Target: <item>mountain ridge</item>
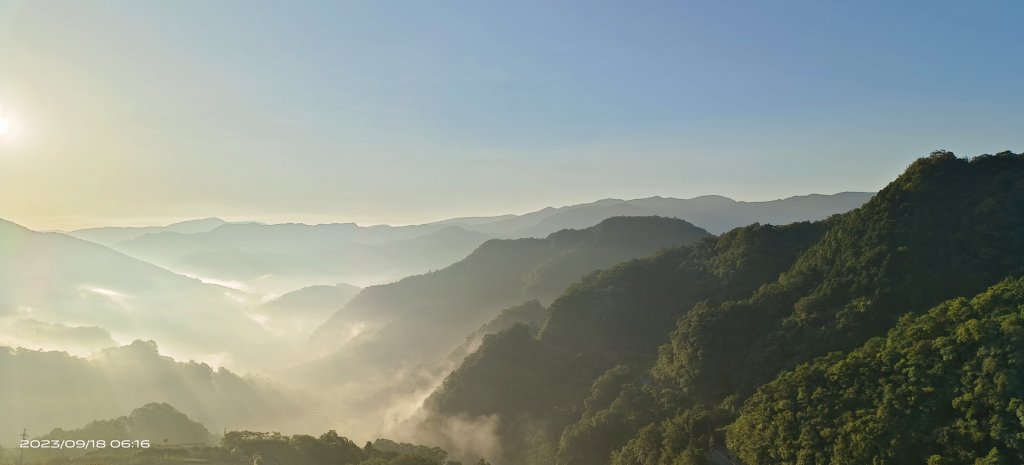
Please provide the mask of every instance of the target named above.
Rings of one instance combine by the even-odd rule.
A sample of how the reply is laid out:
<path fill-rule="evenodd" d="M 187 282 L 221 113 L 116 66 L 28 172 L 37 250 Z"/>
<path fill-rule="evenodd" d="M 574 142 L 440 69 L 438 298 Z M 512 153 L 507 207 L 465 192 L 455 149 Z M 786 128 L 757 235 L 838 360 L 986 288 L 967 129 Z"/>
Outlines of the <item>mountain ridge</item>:
<path fill-rule="evenodd" d="M 193 278 L 177 274 L 93 242 L 54 232 L 40 233 L 4 220 L 0 225 L 0 317 L 0 323 L 8 324 L 10 319 L 35 319 L 41 322 L 100 327 L 122 337 L 127 335 L 157 338 L 176 353 L 203 359 L 201 351 L 219 352 L 265 333 L 263 329 L 247 317 L 239 300 L 246 296 L 222 286 L 207 284 Z M 229 327 L 238 334 L 233 338 L 226 338 L 217 331 Z"/>
<path fill-rule="evenodd" d="M 862 207 L 812 223 L 797 223 L 782 227 L 753 225 L 595 274 L 574 285 L 551 305 L 546 323 L 537 337 L 521 326 L 489 337 L 427 400 L 419 429 L 428 432 L 444 431 L 437 426 L 453 418 L 496 418 L 495 434 L 504 452 L 498 463 L 572 465 L 666 463 L 702 464 L 712 433 L 721 440 L 722 431 L 754 389 L 796 365 L 824 353 L 849 350 L 886 331 L 904 313 L 922 311 L 948 298 L 978 293 L 1002 278 L 1024 272 L 1024 157 L 1008 152 L 962 160 L 945 151 L 914 162 L 904 173 Z M 447 439 L 442 433 L 431 440 L 443 445 Z M 745 457 L 756 457 L 756 451 L 747 447 Z"/>
<path fill-rule="evenodd" d="M 450 367 L 448 356 L 464 342 L 466 337 L 499 315 L 499 311 L 532 300 L 546 301 L 589 272 L 629 259 L 650 254 L 662 248 L 685 244 L 708 236 L 707 232 L 682 220 L 655 217 L 612 218 L 585 230 L 567 230 L 552 234 L 545 239 L 493 239 L 484 243 L 464 259 L 443 269 L 388 284 L 368 287 L 317 329 L 311 339 L 312 349 L 324 354 L 322 358 L 289 371 L 287 377 L 312 385 L 329 387 L 365 407 L 402 404 L 410 392 L 427 394 Z M 362 392 L 366 386 L 377 386 L 387 379 L 389 388 Z"/>
<path fill-rule="evenodd" d="M 215 429 L 231 426 L 267 427 L 305 417 L 305 400 L 257 378 L 243 377 L 223 368 L 214 368 L 204 363 L 178 361 L 160 353 L 155 342 L 137 340 L 129 344 L 106 349 L 88 357 L 79 357 L 56 351 L 41 351 L 0 347 L 0 368 L 5 373 L 17 373 L 0 384 L 0 410 L 5 412 L 4 421 L 0 423 L 0 433 L 7 438 L 16 438 L 23 428 L 38 432 L 65 425 L 84 424 L 97 418 L 117 417 L 129 414 L 126 407 L 154 402 L 166 402 Z"/>

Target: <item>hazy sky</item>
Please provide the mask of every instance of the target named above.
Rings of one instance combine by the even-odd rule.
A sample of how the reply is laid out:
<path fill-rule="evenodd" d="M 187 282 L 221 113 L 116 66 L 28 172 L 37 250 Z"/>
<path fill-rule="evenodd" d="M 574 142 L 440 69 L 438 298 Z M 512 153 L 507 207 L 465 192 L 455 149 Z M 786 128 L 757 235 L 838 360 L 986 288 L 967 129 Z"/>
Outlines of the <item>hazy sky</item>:
<path fill-rule="evenodd" d="M 915 158 L 942 147 L 964 155 L 1024 149 L 1024 41 L 1020 37 L 1023 2 L 657 1 L 367 1 L 363 2 L 141 1 L 0 1 L 0 117 L 12 122 L 12 131 L 0 139 L 0 217 L 40 229 L 115 224 L 135 224 L 214 215 L 235 219 L 411 223 L 464 215 L 510 213 L 612 197 L 726 195 L 741 199 L 769 199 L 804 193 L 879 189 Z"/>

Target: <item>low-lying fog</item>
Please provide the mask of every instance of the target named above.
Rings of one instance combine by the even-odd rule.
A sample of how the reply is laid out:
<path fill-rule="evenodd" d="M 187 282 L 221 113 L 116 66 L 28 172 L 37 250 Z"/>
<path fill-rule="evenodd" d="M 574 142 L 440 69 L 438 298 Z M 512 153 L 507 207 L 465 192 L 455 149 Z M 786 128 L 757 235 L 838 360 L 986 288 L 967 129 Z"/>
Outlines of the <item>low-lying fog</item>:
<path fill-rule="evenodd" d="M 477 456 L 494 447 L 495 418 L 445 418 L 426 429 L 421 426 L 423 402 L 486 336 L 521 323 L 539 329 L 546 317 L 546 306 L 585 274 L 748 223 L 817 219 L 861 205 L 870 194 L 842 194 L 757 203 L 724 202 L 719 198 L 607 201 L 528 214 L 400 227 L 361 227 L 351 224 L 325 225 L 234 223 L 211 219 L 147 228 L 98 228 L 64 233 L 32 231 L 12 223 L 0 222 L 0 347 L 0 410 L 6 413 L 0 428 L 0 444 L 7 445 L 25 428 L 37 436 L 56 428 L 76 428 L 94 420 L 116 418 L 150 402 L 168 403 L 216 433 L 237 429 L 311 433 L 334 429 L 357 441 L 387 438 L 443 444 L 457 454 Z"/>

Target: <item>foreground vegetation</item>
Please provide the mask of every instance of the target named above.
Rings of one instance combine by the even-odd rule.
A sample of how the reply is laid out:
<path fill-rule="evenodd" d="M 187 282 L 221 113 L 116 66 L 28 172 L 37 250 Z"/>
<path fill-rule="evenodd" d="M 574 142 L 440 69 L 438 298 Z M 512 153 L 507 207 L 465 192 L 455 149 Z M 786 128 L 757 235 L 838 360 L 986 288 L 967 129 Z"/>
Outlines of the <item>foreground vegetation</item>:
<path fill-rule="evenodd" d="M 549 317 L 539 333 L 519 326 L 487 339 L 426 403 L 433 415 L 423 426 L 455 416 L 477 418 L 498 415 L 497 432 L 503 451 L 497 463 L 521 465 L 696 465 L 706 463 L 710 444 L 728 444 L 741 459 L 756 465 L 897 464 L 1024 464 L 1020 439 L 1024 437 L 1024 389 L 1020 382 L 1019 347 L 1013 315 L 1024 302 L 999 306 L 955 299 L 1015 295 L 1015 281 L 984 292 L 1005 279 L 1024 276 L 1024 157 L 1009 152 L 966 160 L 945 151 L 918 161 L 862 208 L 815 223 L 800 223 L 782 227 L 755 225 L 591 275 L 552 303 Z M 913 320 L 938 305 L 930 318 Z"/>
<path fill-rule="evenodd" d="M 378 439 L 361 447 L 332 430 L 317 437 L 306 435 L 287 436 L 277 433 L 242 431 L 227 432 L 217 445 L 155 445 L 149 448 L 127 449 L 107 449 L 74 452 L 56 451 L 32 451 L 26 455 L 24 463 L 46 465 L 168 465 L 191 464 L 229 465 L 462 465 L 459 461 L 450 460 L 447 452 L 442 449 Z M 0 451 L 0 464 L 7 465 L 19 462 L 15 451 Z M 471 465 L 489 465 L 484 459 Z"/>
<path fill-rule="evenodd" d="M 1015 465 L 1024 463 L 1024 224 L 1024 157 L 1009 152 L 963 160 L 946 151 L 919 160 L 862 208 L 823 221 L 782 226 L 752 225 L 594 273 L 572 286 L 549 306 L 543 325 L 517 324 L 487 337 L 426 401 L 419 437 L 436 448 L 379 440 L 361 447 L 331 431 L 318 437 L 242 431 L 226 433 L 218 446 L 159 448 L 141 451 L 101 451 L 74 457 L 32 457 L 36 463 L 111 464 L 189 463 L 282 465 L 455 464 L 443 449 L 454 450 L 462 438 L 450 437 L 443 427 L 455 418 L 474 431 L 493 432 L 497 445 L 486 459 L 501 465 L 703 465 L 723 445 L 748 465 Z M 544 314 L 539 302 L 518 309 L 531 315 Z M 130 434 L 138 420 L 128 416 L 123 433 Z"/>

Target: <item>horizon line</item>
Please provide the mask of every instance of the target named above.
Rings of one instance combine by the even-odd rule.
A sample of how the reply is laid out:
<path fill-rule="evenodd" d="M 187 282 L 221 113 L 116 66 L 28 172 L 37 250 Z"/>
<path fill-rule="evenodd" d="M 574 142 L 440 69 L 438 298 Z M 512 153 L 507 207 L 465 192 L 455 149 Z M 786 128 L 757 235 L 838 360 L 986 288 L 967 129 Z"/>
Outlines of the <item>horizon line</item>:
<path fill-rule="evenodd" d="M 327 220 L 331 215 L 256 215 L 252 216 L 230 215 L 217 215 L 139 217 L 133 220 L 124 217 L 110 218 L 111 222 L 104 222 L 100 219 L 91 218 L 85 222 L 93 224 L 71 228 L 38 228 L 31 225 L 31 221 L 25 222 L 2 216 L 0 218 L 38 232 L 49 232 L 70 233 L 84 230 L 110 228 L 155 228 L 166 227 L 185 222 L 217 219 L 226 223 L 243 224 L 283 225 L 290 224 L 311 226 L 326 225 L 351 224 L 361 228 L 386 227 L 405 227 L 427 225 L 462 219 L 516 217 L 551 209 L 573 208 L 608 201 L 628 202 L 653 199 L 680 200 L 686 201 L 712 197 L 725 199 L 738 203 L 764 203 L 813 196 L 835 196 L 845 194 L 874 194 L 878 191 L 865 191 L 847 190 L 833 193 L 817 193 L 799 194 L 776 198 L 756 200 L 740 199 L 718 194 L 706 194 L 689 197 L 677 197 L 656 195 L 626 199 L 607 197 L 587 202 L 574 203 L 557 206 L 549 205 L 515 213 L 479 214 L 468 214 L 444 217 L 423 222 L 370 222 Z M 37 217 L 34 219 L 69 220 L 83 217 L 69 216 Z M 324 218 L 324 220 L 313 220 L 318 217 Z M 304 216 L 308 219 L 298 219 Z"/>

